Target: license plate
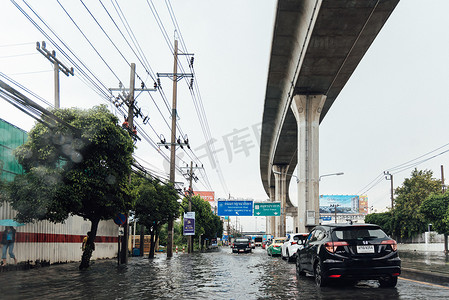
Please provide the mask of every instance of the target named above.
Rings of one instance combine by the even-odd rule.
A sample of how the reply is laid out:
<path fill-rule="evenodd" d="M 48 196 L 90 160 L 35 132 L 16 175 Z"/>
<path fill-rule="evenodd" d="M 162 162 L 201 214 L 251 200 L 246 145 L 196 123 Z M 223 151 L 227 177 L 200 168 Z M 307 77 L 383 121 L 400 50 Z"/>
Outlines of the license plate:
<path fill-rule="evenodd" d="M 244 250 L 243 249 L 239 249 L 239 252 L 244 252 Z"/>
<path fill-rule="evenodd" d="M 361 246 L 357 246 L 357 253 L 374 253 L 374 245 L 359 245 Z"/>

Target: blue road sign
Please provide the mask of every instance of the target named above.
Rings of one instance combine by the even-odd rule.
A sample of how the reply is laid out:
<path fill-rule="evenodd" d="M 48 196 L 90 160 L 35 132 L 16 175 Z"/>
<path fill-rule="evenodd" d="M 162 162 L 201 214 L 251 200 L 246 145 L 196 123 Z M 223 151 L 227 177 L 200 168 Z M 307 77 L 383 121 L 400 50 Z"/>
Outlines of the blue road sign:
<path fill-rule="evenodd" d="M 252 216 L 253 214 L 253 201 L 230 200 L 228 201 L 218 201 L 218 215 L 221 216 Z"/>
<path fill-rule="evenodd" d="M 126 216 L 124 214 L 120 213 L 114 218 L 114 220 L 115 224 L 119 225 L 119 226 L 124 224 L 126 220 Z"/>
<path fill-rule="evenodd" d="M 324 221 L 331 221 L 331 216 L 323 216 L 319 218 L 322 219 Z"/>

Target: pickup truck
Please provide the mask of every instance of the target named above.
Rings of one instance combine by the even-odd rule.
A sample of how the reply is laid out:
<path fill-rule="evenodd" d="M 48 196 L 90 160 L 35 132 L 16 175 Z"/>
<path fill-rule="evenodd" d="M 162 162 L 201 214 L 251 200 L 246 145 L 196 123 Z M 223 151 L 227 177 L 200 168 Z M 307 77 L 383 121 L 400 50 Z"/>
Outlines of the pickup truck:
<path fill-rule="evenodd" d="M 232 245 L 231 244 L 232 252 L 234 253 L 238 253 L 242 252 L 249 253 L 252 251 L 251 240 L 247 238 L 236 238 Z"/>

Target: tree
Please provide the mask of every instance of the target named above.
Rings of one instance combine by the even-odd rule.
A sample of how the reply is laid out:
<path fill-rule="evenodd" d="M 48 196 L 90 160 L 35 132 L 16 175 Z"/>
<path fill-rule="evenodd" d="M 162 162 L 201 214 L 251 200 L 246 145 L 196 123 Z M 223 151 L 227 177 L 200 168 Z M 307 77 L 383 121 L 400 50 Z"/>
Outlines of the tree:
<path fill-rule="evenodd" d="M 135 215 L 139 222 L 149 229 L 151 240 L 149 258 L 154 258 L 155 244 L 159 236 L 161 226 L 168 222 L 169 219 L 176 219 L 179 215 L 179 204 L 176 199 L 179 199 L 177 192 L 171 184 L 163 184 L 156 180 L 151 181 L 146 178 L 141 178 L 135 181 L 137 185 L 137 193 L 135 209 Z"/>
<path fill-rule="evenodd" d="M 375 224 L 380 226 L 388 236 L 392 234 L 392 216 L 391 212 L 384 212 L 382 213 L 374 213 L 366 215 L 365 220 L 366 223 Z"/>
<path fill-rule="evenodd" d="M 182 223 L 179 221 L 175 221 L 174 224 L 174 245 L 182 247 L 181 246 L 188 248 L 187 247 L 187 242 L 188 242 L 187 238 L 188 237 L 183 235 L 183 223 Z"/>
<path fill-rule="evenodd" d="M 433 172 L 429 170 L 420 170 L 414 169 L 411 174 L 411 177 L 405 179 L 401 187 L 399 187 L 395 190 L 396 198 L 393 213 L 392 232 L 397 237 L 404 238 L 408 238 L 425 231 L 427 226 L 424 217 L 419 210 L 422 202 L 432 193 L 438 194 L 441 190 L 441 181 L 437 179 L 432 178 Z"/>
<path fill-rule="evenodd" d="M 98 106 L 88 110 L 74 109 L 55 109 L 53 112 L 62 122 L 53 122 L 45 120 L 53 126 L 47 127 L 40 123 L 36 124 L 29 133 L 28 141 L 17 149 L 15 153 L 16 157 L 25 170 L 25 175 L 17 175 L 8 188 L 8 199 L 14 209 L 18 211 L 16 219 L 22 222 L 31 222 L 35 220 L 48 220 L 52 222 L 63 222 L 70 215 L 77 215 L 91 222 L 91 232 L 81 259 L 80 269 L 88 268 L 98 227 L 100 220 L 111 220 L 120 212 L 129 211 L 132 202 L 128 180 L 134 147 L 132 140 L 127 132 L 118 125 L 119 119 L 108 111 L 106 106 Z"/>
<path fill-rule="evenodd" d="M 201 248 L 203 247 L 203 243 L 206 239 L 210 241 L 212 239 L 222 235 L 223 231 L 223 223 L 218 216 L 214 215 L 208 202 L 204 200 L 198 195 L 191 197 L 193 211 L 195 211 L 195 239 L 201 244 Z M 187 197 L 183 199 L 183 208 L 188 207 L 188 199 Z"/>
<path fill-rule="evenodd" d="M 434 230 L 441 234 L 444 234 L 445 238 L 445 250 L 449 249 L 448 248 L 448 239 L 447 237 L 449 233 L 449 192 L 444 194 L 433 194 L 426 198 L 422 203 L 420 207 L 420 212 L 432 226 Z"/>

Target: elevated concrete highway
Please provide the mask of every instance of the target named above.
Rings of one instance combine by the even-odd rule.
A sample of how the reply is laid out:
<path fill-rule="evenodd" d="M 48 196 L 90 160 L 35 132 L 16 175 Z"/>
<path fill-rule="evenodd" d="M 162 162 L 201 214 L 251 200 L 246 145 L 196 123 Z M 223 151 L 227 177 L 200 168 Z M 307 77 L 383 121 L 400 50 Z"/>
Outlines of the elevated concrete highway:
<path fill-rule="evenodd" d="M 265 191 L 272 201 L 281 201 L 283 208 L 283 221 L 277 221 L 277 225 L 269 225 L 274 235 L 285 235 L 285 213 L 294 214 L 296 230 L 303 231 L 319 222 L 318 128 L 339 94 L 396 6 L 400 0 L 279 0 L 277 6 L 263 115 L 260 156 L 260 173 Z M 292 200 L 288 193 L 288 187 L 294 170 L 298 164 L 298 197 Z"/>

